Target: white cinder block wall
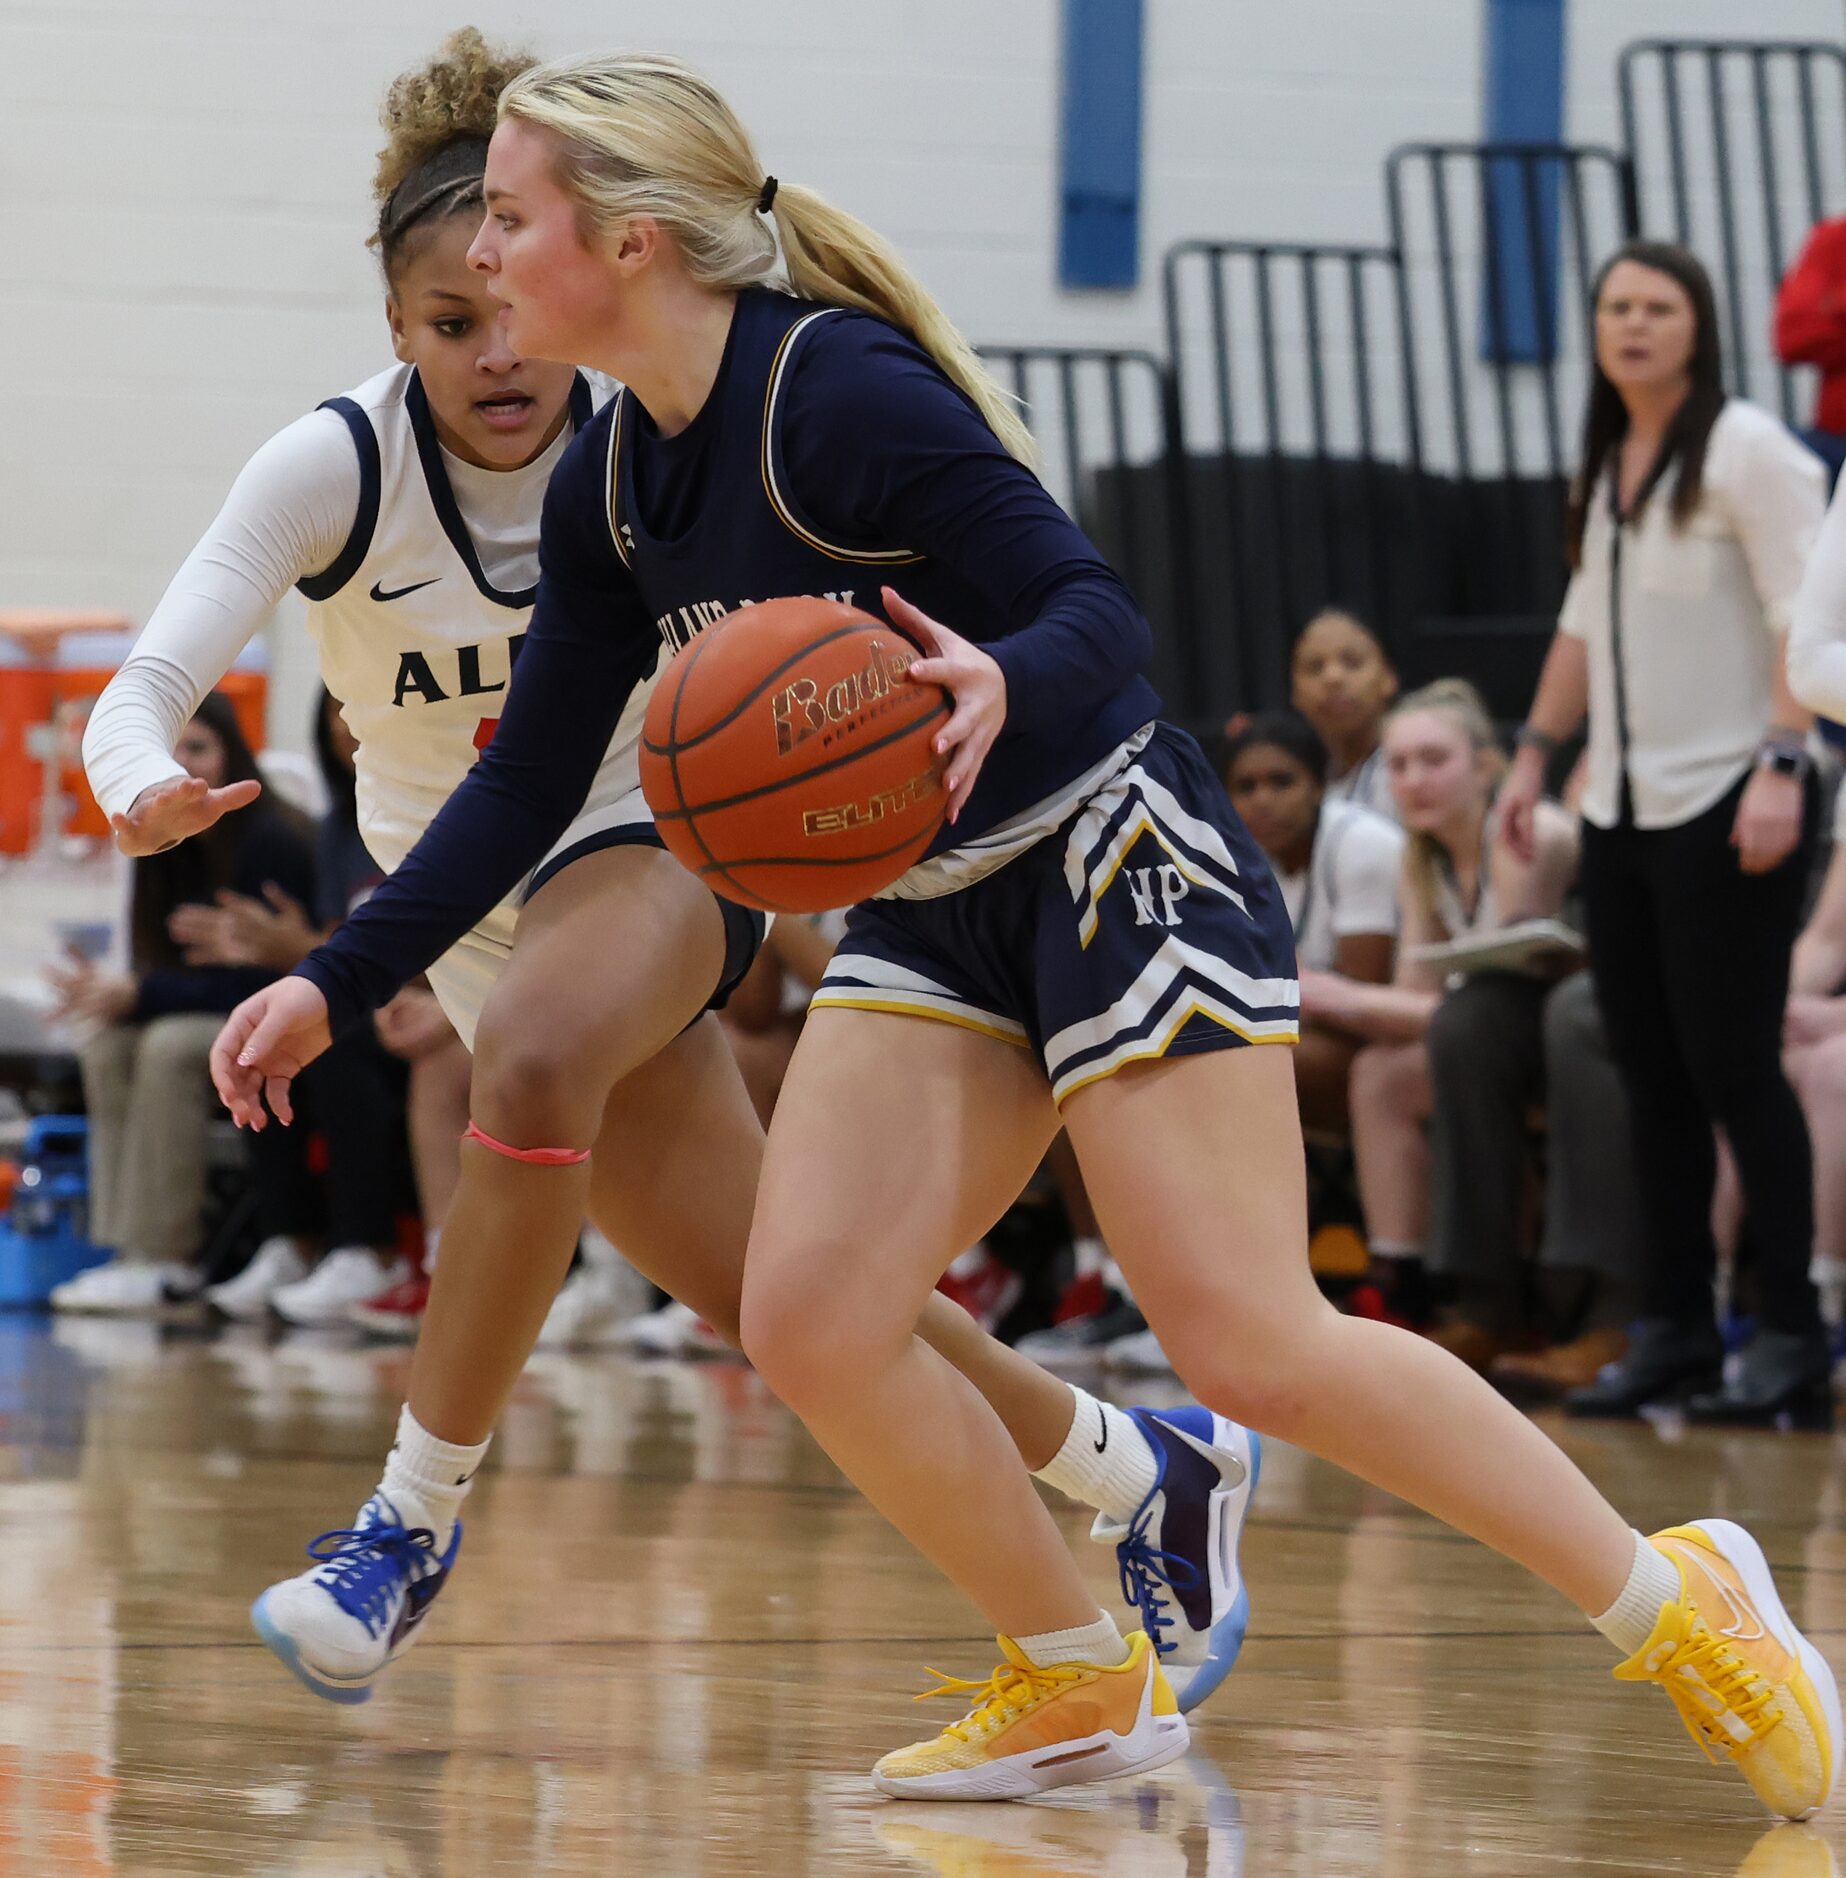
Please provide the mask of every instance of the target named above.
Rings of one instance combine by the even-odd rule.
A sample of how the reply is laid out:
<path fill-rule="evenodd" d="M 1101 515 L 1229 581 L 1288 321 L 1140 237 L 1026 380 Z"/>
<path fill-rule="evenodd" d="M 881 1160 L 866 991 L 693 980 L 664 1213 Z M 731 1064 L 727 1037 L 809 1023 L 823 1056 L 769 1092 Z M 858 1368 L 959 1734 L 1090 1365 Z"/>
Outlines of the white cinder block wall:
<path fill-rule="evenodd" d="M 823 189 L 890 232 L 977 340 L 1160 345 L 1158 259 L 1169 242 L 1193 234 L 1367 240 L 1383 234 L 1381 159 L 1400 140 L 1475 137 L 1480 125 L 1481 0 L 1148 0 L 1142 287 L 1128 294 L 1065 293 L 1056 284 L 1057 0 L 781 0 L 548 1 L 543 7 L 475 0 L 0 0 L 0 179 L 9 211 L 2 299 L 10 395 L 0 467 L 0 604 L 110 604 L 144 617 L 249 450 L 306 407 L 370 374 L 386 357 L 376 272 L 364 245 L 376 101 L 387 81 L 463 18 L 549 54 L 613 42 L 662 45 L 703 65 L 729 90 L 756 134 L 768 168 Z M 1615 138 L 1614 53 L 1635 36 L 1739 31 L 1735 0 L 1575 0 L 1570 19 L 1568 130 L 1577 138 Z M 305 725 L 311 664 L 287 611 L 273 633 L 276 740 L 298 746 Z M 1765 34 L 1838 35 L 1839 0 L 1762 0 L 1748 24 Z"/>

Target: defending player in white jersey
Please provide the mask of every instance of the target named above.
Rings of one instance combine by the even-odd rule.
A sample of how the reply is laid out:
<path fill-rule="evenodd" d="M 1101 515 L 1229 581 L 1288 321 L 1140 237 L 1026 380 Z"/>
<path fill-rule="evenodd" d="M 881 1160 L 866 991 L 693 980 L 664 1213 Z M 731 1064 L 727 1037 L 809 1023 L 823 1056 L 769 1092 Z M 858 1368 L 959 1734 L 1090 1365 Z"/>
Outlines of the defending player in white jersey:
<path fill-rule="evenodd" d="M 316 1543 L 317 1567 L 264 1593 L 254 1614 L 261 1635 L 310 1689 L 337 1702 L 364 1701 L 373 1676 L 413 1639 L 457 1552 L 460 1502 L 565 1272 L 584 1212 L 647 1274 L 736 1342 L 743 1262 L 764 1143 L 760 1126 L 710 1008 L 750 963 L 761 918 L 717 899 L 662 851 L 633 789 L 632 741 L 645 686 L 622 717 L 580 816 L 523 885 L 437 962 L 429 975 L 451 1018 L 475 1048 L 472 1121 L 399 1431 L 379 1489 L 352 1527 Z M 485 149 L 500 88 L 529 62 L 493 53 L 466 30 L 427 68 L 401 77 L 386 104 L 378 238 L 398 367 L 287 429 L 256 455 L 96 710 L 85 747 L 92 780 L 126 850 L 142 854 L 198 831 L 249 796 L 192 785 L 170 760 L 176 729 L 292 583 L 306 591 L 325 676 L 358 740 L 360 828 L 382 864 L 398 863 L 486 742 L 533 599 L 541 503 L 552 466 L 589 408 L 588 385 L 568 368 L 517 358 L 497 335 L 493 303 L 464 257 L 480 222 Z M 1098 1403 L 991 1340 L 959 1307 L 933 1294 L 918 1329 L 994 1405 L 1029 1467 L 1100 1512 L 1099 1535 L 1117 1542 L 1125 1585 L 1190 1707 L 1234 1662 L 1248 1616 L 1234 1549 L 1258 1466 L 1254 1439 L 1220 1417 L 1180 1482 L 1153 1416 Z M 271 1095 L 286 1122 L 286 1086 Z"/>

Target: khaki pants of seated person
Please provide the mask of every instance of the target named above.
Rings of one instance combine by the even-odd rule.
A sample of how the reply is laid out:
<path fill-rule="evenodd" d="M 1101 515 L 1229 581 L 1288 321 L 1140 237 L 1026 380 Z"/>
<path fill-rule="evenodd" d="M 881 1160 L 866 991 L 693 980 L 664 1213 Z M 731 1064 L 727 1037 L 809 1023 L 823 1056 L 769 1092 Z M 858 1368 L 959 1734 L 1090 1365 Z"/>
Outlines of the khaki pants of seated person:
<path fill-rule="evenodd" d="M 80 1061 L 90 1128 L 90 1237 L 126 1257 L 187 1261 L 196 1255 L 205 1190 L 208 1126 L 220 1109 L 208 1070 L 209 1049 L 224 1019 L 216 1014 L 165 1015 L 146 1024 L 112 1024 L 81 1046 Z"/>

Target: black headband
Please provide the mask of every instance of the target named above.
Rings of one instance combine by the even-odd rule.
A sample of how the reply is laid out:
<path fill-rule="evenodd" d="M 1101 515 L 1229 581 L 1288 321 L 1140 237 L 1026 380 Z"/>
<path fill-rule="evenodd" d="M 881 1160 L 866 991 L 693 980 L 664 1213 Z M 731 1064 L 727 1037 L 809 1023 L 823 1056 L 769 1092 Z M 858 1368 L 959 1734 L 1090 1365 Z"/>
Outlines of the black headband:
<path fill-rule="evenodd" d="M 764 180 L 756 205 L 756 212 L 760 214 L 768 214 L 772 209 L 778 187 L 778 179 L 771 174 Z"/>
<path fill-rule="evenodd" d="M 380 237 L 391 243 L 401 238 L 411 226 L 435 212 L 446 212 L 481 194 L 484 177 L 487 139 L 468 135 L 444 145 L 405 177 L 387 200 L 380 215 Z"/>

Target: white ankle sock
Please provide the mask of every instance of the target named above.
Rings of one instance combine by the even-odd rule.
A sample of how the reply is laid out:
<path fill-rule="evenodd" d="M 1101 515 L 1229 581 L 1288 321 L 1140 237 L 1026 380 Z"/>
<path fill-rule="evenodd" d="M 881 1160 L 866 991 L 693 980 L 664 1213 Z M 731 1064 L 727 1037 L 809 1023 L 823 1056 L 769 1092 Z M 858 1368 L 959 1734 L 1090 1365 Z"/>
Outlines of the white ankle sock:
<path fill-rule="evenodd" d="M 1061 1493 L 1096 1509 L 1113 1521 L 1128 1522 L 1156 1483 L 1158 1468 L 1154 1453 L 1132 1416 L 1073 1387 L 1075 1402 L 1071 1426 L 1060 1450 L 1035 1476 Z"/>
<path fill-rule="evenodd" d="M 1664 1606 L 1681 1596 L 1680 1573 L 1673 1563 L 1638 1532 L 1634 1532 L 1635 1556 L 1629 1578 L 1614 1603 L 1602 1614 L 1593 1616 L 1590 1621 L 1626 1658 L 1638 1652 L 1652 1633 Z"/>
<path fill-rule="evenodd" d="M 386 1463 L 379 1491 L 404 1515 L 415 1514 L 405 1524 L 427 1524 L 435 1535 L 437 1553 L 446 1550 L 461 1505 L 490 1444 L 464 1445 L 444 1442 L 429 1434 L 417 1421 L 406 1404 L 401 1412 L 396 1438 Z"/>
<path fill-rule="evenodd" d="M 1097 1621 L 1090 1625 L 1020 1637 L 1013 1640 L 1029 1661 L 1041 1668 L 1069 1662 L 1089 1663 L 1104 1667 L 1117 1667 L 1127 1660 L 1129 1649 L 1113 1616 L 1100 1612 Z"/>

